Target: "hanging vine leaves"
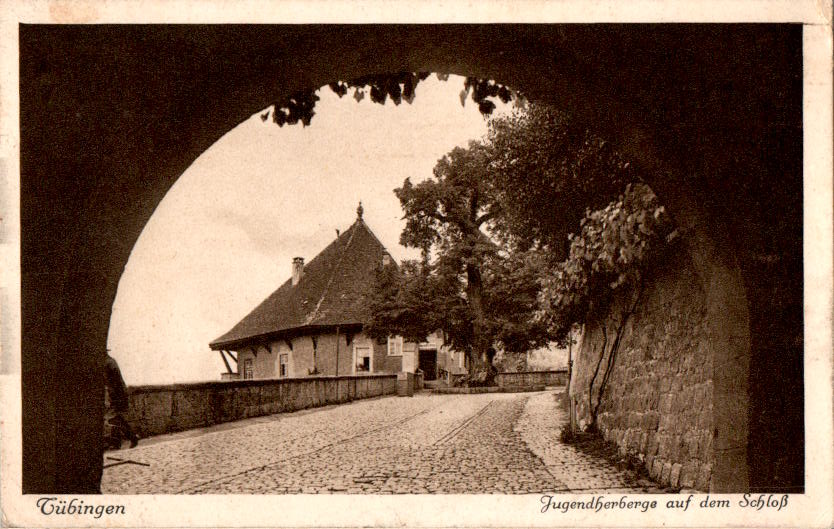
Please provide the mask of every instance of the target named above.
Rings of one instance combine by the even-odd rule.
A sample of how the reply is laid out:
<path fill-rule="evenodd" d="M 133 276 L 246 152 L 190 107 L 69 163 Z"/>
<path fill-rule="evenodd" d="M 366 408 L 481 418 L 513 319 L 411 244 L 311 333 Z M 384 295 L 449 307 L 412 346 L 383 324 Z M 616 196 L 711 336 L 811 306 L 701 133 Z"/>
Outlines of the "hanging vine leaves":
<path fill-rule="evenodd" d="M 274 123 L 282 127 L 285 124 L 295 124 L 300 121 L 304 126 L 308 126 L 311 122 L 314 112 L 315 103 L 321 98 L 313 92 L 298 92 L 289 98 L 287 102 L 279 106 L 277 105 L 271 110 L 261 115 L 261 120 L 266 121 L 271 114 Z"/>
<path fill-rule="evenodd" d="M 583 323 L 588 313 L 607 304 L 616 290 L 639 282 L 642 273 L 651 258 L 659 257 L 667 245 L 675 240 L 678 235 L 670 218 L 650 188 L 644 184 L 629 184 L 623 194 L 605 207 L 594 211 L 586 210 L 579 233 L 569 235 L 570 247 L 567 259 L 558 263 L 543 277 L 540 297 L 541 309 L 539 316 L 546 322 L 557 337 L 564 338 L 573 324 Z"/>
<path fill-rule="evenodd" d="M 404 101 L 411 104 L 416 96 L 416 89 L 419 83 L 428 78 L 430 74 L 426 72 L 398 72 L 400 73 L 364 76 L 350 81 L 337 81 L 329 83 L 328 87 L 341 98 L 352 89 L 354 99 L 358 102 L 362 101 L 367 94 L 372 102 L 383 105 L 390 99 L 396 106 Z M 461 104 L 465 104 L 466 96 L 471 93 L 471 99 L 478 105 L 479 111 L 485 116 L 489 116 L 497 106 L 491 99 L 497 99 L 505 103 L 515 100 L 519 105 L 524 105 L 526 101 L 521 94 L 494 81 L 467 76 L 464 81 Z M 300 122 L 305 126 L 309 126 L 315 113 L 315 104 L 320 99 L 315 90 L 294 93 L 288 100 L 275 103 L 271 109 L 260 115 L 264 122 L 271 116 L 274 123 L 282 127 L 286 124 L 292 125 Z M 437 73 L 436 77 L 442 81 L 447 81 L 450 75 Z"/>

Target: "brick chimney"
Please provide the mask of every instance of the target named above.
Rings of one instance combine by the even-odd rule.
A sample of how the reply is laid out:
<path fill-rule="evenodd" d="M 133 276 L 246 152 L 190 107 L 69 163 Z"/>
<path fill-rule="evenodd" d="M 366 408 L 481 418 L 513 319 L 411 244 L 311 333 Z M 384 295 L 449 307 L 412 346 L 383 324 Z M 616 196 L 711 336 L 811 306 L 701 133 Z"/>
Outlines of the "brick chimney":
<path fill-rule="evenodd" d="M 294 286 L 298 284 L 301 279 L 303 275 L 304 259 L 303 257 L 294 257 L 292 263 L 292 285 Z"/>

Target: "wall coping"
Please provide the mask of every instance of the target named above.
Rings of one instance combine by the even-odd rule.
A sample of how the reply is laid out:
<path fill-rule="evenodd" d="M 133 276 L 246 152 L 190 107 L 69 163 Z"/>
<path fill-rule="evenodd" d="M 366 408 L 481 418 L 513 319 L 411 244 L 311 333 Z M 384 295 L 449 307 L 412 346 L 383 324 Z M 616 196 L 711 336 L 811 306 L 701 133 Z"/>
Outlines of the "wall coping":
<path fill-rule="evenodd" d="M 306 382 L 321 380 L 347 380 L 396 378 L 396 373 L 381 373 L 379 374 L 345 375 L 330 375 L 282 378 L 257 379 L 253 380 L 234 380 L 220 381 L 222 380 L 169 384 L 128 386 L 128 393 L 147 392 L 200 390 L 218 387 L 228 388 L 233 387 L 248 387 L 279 384 L 286 384 Z M 509 371 L 498 372 L 499 375 L 551 374 L 558 374 L 567 373 L 568 369 L 557 369 L 555 370 L 507 372 Z"/>
<path fill-rule="evenodd" d="M 281 378 L 246 380 L 209 381 L 188 383 L 180 383 L 164 385 L 150 385 L 128 386 L 128 393 L 199 390 L 221 387 L 226 388 L 241 387 L 255 387 L 267 385 L 301 383 L 308 382 L 334 380 L 389 379 L 396 380 L 396 373 L 386 374 L 346 375 L 334 375 Z"/>

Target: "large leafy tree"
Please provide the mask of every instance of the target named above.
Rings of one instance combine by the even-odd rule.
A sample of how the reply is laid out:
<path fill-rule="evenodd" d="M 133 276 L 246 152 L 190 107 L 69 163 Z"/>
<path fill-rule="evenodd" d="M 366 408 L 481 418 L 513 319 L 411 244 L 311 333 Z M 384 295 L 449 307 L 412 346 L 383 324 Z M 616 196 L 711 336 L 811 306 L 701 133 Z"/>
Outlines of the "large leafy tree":
<path fill-rule="evenodd" d="M 401 269 L 380 276 L 372 308 L 373 315 L 367 329 L 372 334 L 398 333 L 413 339 L 420 339 L 437 328 L 443 329 L 452 347 L 468 354 L 471 375 L 489 371 L 490 349 L 497 344 L 508 351 L 525 351 L 546 342 L 546 325 L 534 320 L 539 286 L 534 268 L 523 258 L 508 253 L 493 236 L 492 228 L 502 211 L 489 174 L 490 153 L 487 145 L 472 141 L 467 148 L 455 148 L 437 162 L 432 177 L 414 185 L 409 178 L 394 192 L 400 201 L 406 222 L 400 241 L 403 245 L 422 249 L 424 259 L 420 264 L 411 263 Z"/>
<path fill-rule="evenodd" d="M 487 151 L 483 145 L 472 141 L 468 148 L 455 148 L 437 162 L 432 177 L 414 185 L 409 178 L 394 191 L 402 206 L 406 223 L 400 239 L 401 244 L 421 249 L 427 253 L 433 251 L 437 252 L 437 261 L 434 267 L 434 293 L 439 294 L 444 305 L 465 300 L 467 322 L 458 329 L 449 329 L 453 347 L 465 350 L 469 355 L 471 372 L 484 370 L 491 341 L 487 333 L 487 313 L 485 304 L 483 263 L 496 258 L 497 246 L 483 230 L 500 212 L 490 180 L 484 177 L 488 161 Z"/>
<path fill-rule="evenodd" d="M 548 108 L 531 106 L 524 111 L 492 120 L 488 140 L 453 150 L 436 164 L 433 177 L 414 185 L 408 178 L 396 192 L 408 222 L 401 236 L 401 244 L 423 249 L 423 265 L 385 282 L 377 297 L 388 302 L 375 304 L 377 331 L 389 330 L 418 338 L 439 327 L 444 329 L 455 348 L 469 352 L 471 371 L 484 370 L 489 346 L 499 343 L 505 351 L 523 352 L 553 340 L 564 342 L 572 326 L 583 323 L 591 310 L 604 306 L 618 288 L 625 290 L 638 284 L 642 268 L 674 233 L 670 219 L 649 188 L 608 143 L 570 121 L 566 115 Z M 617 348 L 612 346 L 608 359 L 612 364 Z M 430 266 L 428 255 L 436 256 Z"/>

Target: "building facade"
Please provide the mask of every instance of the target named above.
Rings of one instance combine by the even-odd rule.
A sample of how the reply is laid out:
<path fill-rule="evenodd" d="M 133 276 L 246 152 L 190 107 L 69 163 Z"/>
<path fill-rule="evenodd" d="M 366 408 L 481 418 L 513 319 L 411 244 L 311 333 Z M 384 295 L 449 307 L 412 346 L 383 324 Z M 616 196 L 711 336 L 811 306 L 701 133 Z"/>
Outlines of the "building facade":
<path fill-rule="evenodd" d="M 445 347 L 442 332 L 433 333 L 424 343 L 405 342 L 399 335 L 383 340 L 372 339 L 361 331 L 369 316 L 369 304 L 379 269 L 384 266 L 398 266 L 364 221 L 360 204 L 355 222 L 305 266 L 303 257 L 294 257 L 292 276 L 229 331 L 210 343 L 210 348 L 220 352 L 227 369 L 222 380 L 351 375 L 367 373 L 386 373 L 423 371 L 426 380 L 432 380 L 447 371 L 462 372 L 466 365 L 463 353 L 452 351 Z"/>

